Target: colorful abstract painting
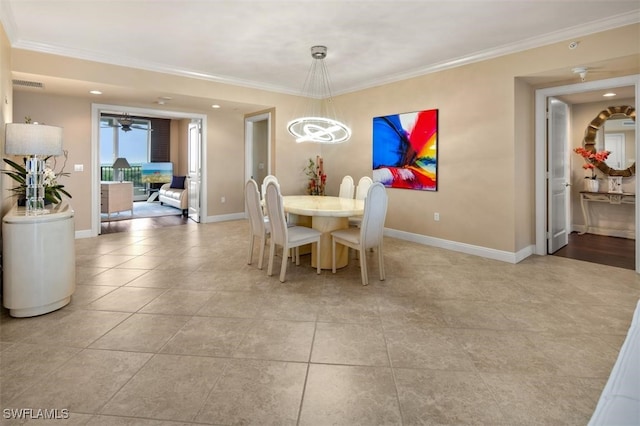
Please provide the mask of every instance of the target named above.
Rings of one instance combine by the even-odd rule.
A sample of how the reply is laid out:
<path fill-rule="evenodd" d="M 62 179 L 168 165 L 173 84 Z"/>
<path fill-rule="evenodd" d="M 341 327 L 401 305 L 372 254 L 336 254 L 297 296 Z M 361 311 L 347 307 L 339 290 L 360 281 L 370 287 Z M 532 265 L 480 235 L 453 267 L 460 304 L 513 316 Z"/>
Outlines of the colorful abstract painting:
<path fill-rule="evenodd" d="M 378 117 L 373 118 L 373 182 L 382 182 L 386 187 L 433 191 L 437 191 L 437 158 L 438 136 L 438 109 L 404 113 Z"/>

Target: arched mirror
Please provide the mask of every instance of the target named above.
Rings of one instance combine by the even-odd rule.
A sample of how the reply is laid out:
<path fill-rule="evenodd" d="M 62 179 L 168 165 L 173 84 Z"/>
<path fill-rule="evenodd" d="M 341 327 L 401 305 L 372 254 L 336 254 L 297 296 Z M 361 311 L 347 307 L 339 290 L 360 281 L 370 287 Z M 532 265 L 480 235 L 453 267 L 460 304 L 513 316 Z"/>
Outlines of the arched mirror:
<path fill-rule="evenodd" d="M 635 175 L 635 123 L 636 115 L 635 108 L 628 106 L 613 106 L 601 111 L 586 128 L 584 140 L 584 148 L 591 152 L 606 150 L 611 152 L 606 162 L 600 162 L 593 160 L 594 165 L 606 175 L 628 177 Z"/>

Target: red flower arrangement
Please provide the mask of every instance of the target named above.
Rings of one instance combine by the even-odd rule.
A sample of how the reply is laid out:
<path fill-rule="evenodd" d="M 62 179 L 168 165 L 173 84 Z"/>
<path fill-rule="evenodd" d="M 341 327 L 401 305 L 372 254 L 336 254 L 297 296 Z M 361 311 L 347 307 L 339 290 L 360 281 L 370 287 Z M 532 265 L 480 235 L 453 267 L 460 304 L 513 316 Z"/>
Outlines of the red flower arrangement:
<path fill-rule="evenodd" d="M 596 167 L 595 163 L 601 162 L 605 162 L 609 155 L 611 151 L 601 151 L 593 152 L 586 149 L 582 147 L 574 148 L 574 152 L 580 155 L 585 159 L 585 163 L 582 167 L 586 170 L 591 170 L 591 176 L 585 176 L 585 179 L 596 179 L 595 169 Z"/>
<path fill-rule="evenodd" d="M 326 174 L 324 172 L 323 165 L 323 161 L 321 157 L 317 155 L 315 162 L 310 158 L 307 166 L 304 171 L 309 179 L 307 187 L 307 193 L 310 195 L 325 195 Z"/>

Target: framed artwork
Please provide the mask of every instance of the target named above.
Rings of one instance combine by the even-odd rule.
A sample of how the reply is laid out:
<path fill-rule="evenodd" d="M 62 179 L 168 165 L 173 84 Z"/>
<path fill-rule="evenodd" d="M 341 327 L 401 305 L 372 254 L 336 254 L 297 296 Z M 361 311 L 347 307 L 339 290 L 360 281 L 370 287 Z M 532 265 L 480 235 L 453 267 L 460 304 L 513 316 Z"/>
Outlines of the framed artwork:
<path fill-rule="evenodd" d="M 377 117 L 373 117 L 373 181 L 382 183 L 387 187 L 431 191 L 437 191 L 437 160 L 438 138 L 438 109 L 404 113 Z"/>

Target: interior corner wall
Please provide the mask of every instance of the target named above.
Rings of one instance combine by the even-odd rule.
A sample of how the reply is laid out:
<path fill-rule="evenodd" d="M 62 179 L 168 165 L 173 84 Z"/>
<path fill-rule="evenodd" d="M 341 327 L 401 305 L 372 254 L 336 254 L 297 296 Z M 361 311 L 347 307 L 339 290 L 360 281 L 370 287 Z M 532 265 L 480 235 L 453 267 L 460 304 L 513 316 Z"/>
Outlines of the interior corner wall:
<path fill-rule="evenodd" d="M 515 161 L 513 173 L 515 184 L 514 188 L 515 238 L 515 252 L 532 247 L 535 240 L 535 163 L 530 159 L 535 158 L 535 107 L 535 90 L 520 78 L 516 78 L 514 82 L 515 87 L 514 116 L 515 129 L 514 127 Z"/>

